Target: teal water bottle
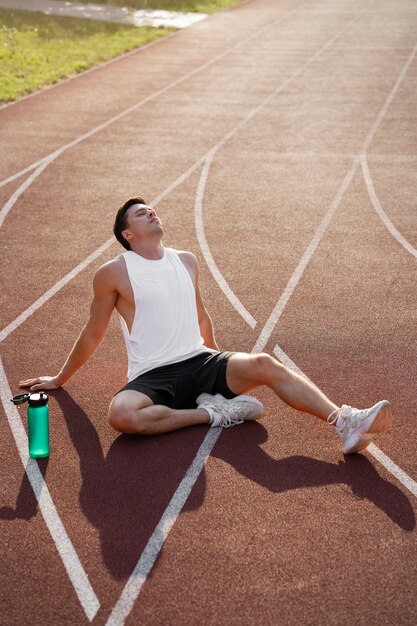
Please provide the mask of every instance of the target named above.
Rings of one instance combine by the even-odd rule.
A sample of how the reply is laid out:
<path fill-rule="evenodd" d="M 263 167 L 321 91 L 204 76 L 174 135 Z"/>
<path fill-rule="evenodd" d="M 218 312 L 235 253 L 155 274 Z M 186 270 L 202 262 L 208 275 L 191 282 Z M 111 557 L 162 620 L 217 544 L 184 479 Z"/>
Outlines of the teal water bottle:
<path fill-rule="evenodd" d="M 31 393 L 28 400 L 28 427 L 29 449 L 29 454 L 31 458 L 44 458 L 49 456 L 49 422 L 48 397 L 42 390 L 38 393 Z"/>
<path fill-rule="evenodd" d="M 12 400 L 14 404 L 21 404 L 28 400 L 28 408 L 27 412 L 28 418 L 28 428 L 29 454 L 31 458 L 44 458 L 49 456 L 50 449 L 49 444 L 49 413 L 47 405 L 49 397 L 43 391 L 27 394 L 22 394 L 15 396 Z"/>

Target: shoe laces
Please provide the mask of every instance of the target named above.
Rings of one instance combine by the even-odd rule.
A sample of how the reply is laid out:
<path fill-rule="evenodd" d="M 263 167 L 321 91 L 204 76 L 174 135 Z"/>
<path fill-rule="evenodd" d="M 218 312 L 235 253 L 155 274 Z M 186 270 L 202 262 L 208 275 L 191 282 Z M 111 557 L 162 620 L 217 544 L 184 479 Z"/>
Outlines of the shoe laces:
<path fill-rule="evenodd" d="M 357 410 L 348 405 L 342 405 L 342 407 L 334 411 L 328 416 L 327 421 L 330 425 L 334 425 L 335 431 L 341 434 L 348 428 L 355 428 L 358 424 L 361 419 L 360 411 Z M 341 423 L 337 426 L 337 422 L 340 416 L 342 418 Z"/>
<path fill-rule="evenodd" d="M 230 427 L 241 424 L 245 421 L 240 419 L 235 416 L 223 415 L 222 420 L 221 418 L 220 426 L 227 428 Z"/>
<path fill-rule="evenodd" d="M 229 427 L 243 423 L 244 420 L 240 418 L 239 407 L 232 404 L 223 403 L 219 406 L 215 407 L 215 411 L 222 415 L 221 425 L 225 427 Z"/>

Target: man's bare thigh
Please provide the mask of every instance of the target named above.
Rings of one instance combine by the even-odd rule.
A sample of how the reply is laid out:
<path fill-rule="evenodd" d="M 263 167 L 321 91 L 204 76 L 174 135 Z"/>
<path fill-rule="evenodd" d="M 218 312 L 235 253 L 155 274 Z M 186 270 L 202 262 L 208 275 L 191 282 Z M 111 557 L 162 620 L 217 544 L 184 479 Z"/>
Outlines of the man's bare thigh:
<path fill-rule="evenodd" d="M 226 379 L 229 389 L 234 393 L 240 395 L 248 392 L 259 385 L 265 384 L 264 380 L 260 377 L 259 366 L 259 362 L 262 355 L 243 353 L 237 352 L 231 356 L 228 362 L 226 372 Z"/>

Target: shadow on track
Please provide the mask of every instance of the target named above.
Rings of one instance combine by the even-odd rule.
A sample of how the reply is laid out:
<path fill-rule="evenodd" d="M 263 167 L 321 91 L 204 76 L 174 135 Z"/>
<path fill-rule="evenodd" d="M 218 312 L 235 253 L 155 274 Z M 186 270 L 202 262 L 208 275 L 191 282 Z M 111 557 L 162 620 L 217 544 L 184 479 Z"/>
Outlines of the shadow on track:
<path fill-rule="evenodd" d="M 386 514 L 389 518 L 403 530 L 412 531 L 416 525 L 414 512 L 408 497 L 395 485 L 381 477 L 366 456 L 360 454 L 347 456 L 337 464 L 302 456 L 293 456 L 277 460 L 269 456 L 259 445 L 267 440 L 268 434 L 265 428 L 258 422 L 251 422 L 239 427 L 239 436 L 233 437 L 233 444 L 228 437 L 221 437 L 211 454 L 231 465 L 242 475 L 272 492 L 277 493 L 304 488 L 309 488 L 332 484 L 345 486 L 348 493 L 360 499 L 367 499 Z"/>
<path fill-rule="evenodd" d="M 37 505 L 37 501 L 25 470 L 16 502 L 15 508 L 4 506 L 0 508 L 0 519 L 14 520 L 15 519 L 29 520 L 36 515 L 38 510 Z M 45 479 L 49 458 L 42 459 L 38 459 L 37 461 L 31 460 L 29 462 L 37 462 L 40 471 L 44 479 Z"/>
<path fill-rule="evenodd" d="M 82 511 L 93 525 L 99 529 L 104 564 L 113 578 L 119 580 L 129 577 L 155 528 L 185 473 L 191 463 L 200 444 L 207 431 L 205 427 L 197 427 L 154 437 L 144 437 L 122 434 L 113 442 L 105 458 L 97 432 L 87 415 L 63 388 L 53 394 L 62 410 L 71 439 L 80 459 L 82 482 L 79 499 Z"/>
<path fill-rule="evenodd" d="M 91 523 L 99 529 L 103 560 L 111 576 L 118 580 L 129 577 L 165 509 L 193 459 L 198 448 L 207 431 L 207 427 L 194 427 L 155 437 L 144 437 L 129 435 L 119 435 L 104 458 L 97 432 L 87 415 L 65 390 L 53 393 L 62 410 L 72 442 L 79 456 L 82 476 L 82 484 L 79 497 L 82 510 Z M 270 457 L 260 446 L 269 437 L 266 430 L 259 422 L 251 422 L 224 434 L 217 443 L 212 454 L 235 468 L 240 474 L 275 493 L 334 484 L 346 487 L 347 492 L 355 497 L 368 499 L 403 530 L 412 531 L 416 526 L 414 512 L 406 495 L 397 487 L 380 476 L 370 461 L 364 455 L 353 455 L 335 464 L 303 456 L 294 456 L 277 460 Z M 15 508 L 5 506 L 0 509 L 0 519 L 30 519 L 37 513 L 37 503 L 25 472 L 22 481 Z M 183 509 L 187 511 L 197 509 L 203 503 L 205 492 L 205 476 L 203 471 Z M 46 474 L 48 459 L 37 460 L 42 474 Z"/>

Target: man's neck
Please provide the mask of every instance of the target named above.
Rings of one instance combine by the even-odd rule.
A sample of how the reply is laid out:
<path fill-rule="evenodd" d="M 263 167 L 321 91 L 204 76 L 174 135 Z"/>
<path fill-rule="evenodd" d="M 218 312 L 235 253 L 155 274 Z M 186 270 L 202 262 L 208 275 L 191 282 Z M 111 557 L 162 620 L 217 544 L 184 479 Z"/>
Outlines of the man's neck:
<path fill-rule="evenodd" d="M 132 251 L 138 254 L 142 257 L 149 260 L 159 260 L 163 258 L 164 254 L 164 247 L 161 241 L 156 242 L 138 243 L 133 247 L 131 249 Z"/>

